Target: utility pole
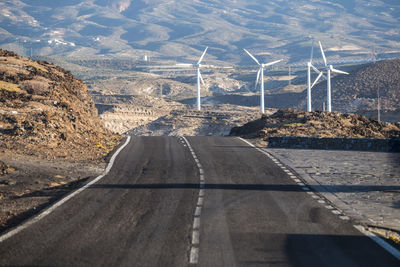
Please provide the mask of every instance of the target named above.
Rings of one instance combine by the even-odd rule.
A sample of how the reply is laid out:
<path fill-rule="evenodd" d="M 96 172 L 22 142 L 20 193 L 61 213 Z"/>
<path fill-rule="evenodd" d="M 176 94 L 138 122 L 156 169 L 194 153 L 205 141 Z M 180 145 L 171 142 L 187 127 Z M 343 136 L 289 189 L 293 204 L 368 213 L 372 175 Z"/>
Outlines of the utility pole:
<path fill-rule="evenodd" d="M 291 66 L 289 66 L 289 85 L 291 85 Z"/>
<path fill-rule="evenodd" d="M 380 119 L 380 87 L 378 87 L 377 91 L 378 101 L 377 105 L 378 113 L 378 122 L 382 121 Z"/>

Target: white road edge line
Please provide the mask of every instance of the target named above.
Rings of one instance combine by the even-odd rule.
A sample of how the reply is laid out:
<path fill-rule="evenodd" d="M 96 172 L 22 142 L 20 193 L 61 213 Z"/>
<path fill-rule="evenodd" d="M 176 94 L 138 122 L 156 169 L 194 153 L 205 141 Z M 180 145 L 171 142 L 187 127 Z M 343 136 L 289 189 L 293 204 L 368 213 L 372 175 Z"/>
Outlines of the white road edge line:
<path fill-rule="evenodd" d="M 395 248 L 388 243 L 371 232 L 364 229 L 364 227 L 360 225 L 354 225 L 354 227 L 366 236 L 370 238 L 382 247 L 396 258 L 399 260 L 400 260 L 400 251 Z"/>
<path fill-rule="evenodd" d="M 52 213 L 55 209 L 59 207 L 69 200 L 77 195 L 101 179 L 108 174 L 112 167 L 117 156 L 127 145 L 130 141 L 132 137 L 128 136 L 124 144 L 115 152 L 111 158 L 109 163 L 103 173 L 90 182 L 86 184 L 77 190 L 68 195 L 52 205 L 38 215 L 27 221 L 21 225 L 10 231 L 1 236 L 0 237 L 0 243 L 4 241 L 23 230 L 39 221 L 48 215 Z"/>

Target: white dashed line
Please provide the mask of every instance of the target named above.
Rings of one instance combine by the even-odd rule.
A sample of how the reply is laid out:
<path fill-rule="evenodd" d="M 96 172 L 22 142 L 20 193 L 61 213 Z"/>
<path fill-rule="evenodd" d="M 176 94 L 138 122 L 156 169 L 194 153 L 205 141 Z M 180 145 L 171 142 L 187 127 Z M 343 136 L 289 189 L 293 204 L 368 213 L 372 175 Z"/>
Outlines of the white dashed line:
<path fill-rule="evenodd" d="M 199 172 L 200 179 L 199 184 L 200 189 L 199 190 L 199 194 L 197 204 L 194 215 L 192 235 L 192 244 L 190 252 L 189 263 L 192 264 L 198 264 L 199 253 L 200 233 L 200 219 L 201 215 L 202 207 L 204 203 L 205 189 L 204 191 L 205 185 L 205 181 L 204 170 L 193 149 L 188 141 L 185 137 L 181 137 L 186 143 L 197 165 Z"/>
<path fill-rule="evenodd" d="M 198 245 L 199 243 L 199 237 L 200 235 L 198 230 L 194 230 L 192 234 L 192 244 L 194 245 Z"/>
<path fill-rule="evenodd" d="M 198 259 L 199 249 L 196 247 L 192 246 L 190 254 L 190 264 L 196 264 L 198 263 Z"/>
<path fill-rule="evenodd" d="M 241 138 L 237 138 L 239 139 L 261 152 L 267 156 L 278 166 L 294 180 L 297 184 L 297 185 L 301 186 L 303 191 L 304 191 L 308 194 L 314 199 L 318 201 L 318 203 L 322 204 L 326 204 L 326 201 L 325 201 L 319 196 L 312 192 L 308 186 L 307 186 L 299 179 L 289 170 L 281 163 L 274 157 L 264 150 L 258 148 L 254 145 L 249 142 L 248 141 Z M 333 206 L 329 205 L 325 205 L 325 208 L 330 209 L 333 214 L 338 215 L 340 219 L 345 220 L 350 220 L 350 218 L 349 217 L 342 214 L 341 211 L 335 209 Z M 397 251 L 399 254 L 400 255 L 400 251 Z"/>
<path fill-rule="evenodd" d="M 199 197 L 198 199 L 197 206 L 202 206 L 204 202 L 204 198 L 203 197 Z"/>
<path fill-rule="evenodd" d="M 193 225 L 193 229 L 199 229 L 200 227 L 200 218 L 199 217 L 195 217 L 194 220 Z"/>
<path fill-rule="evenodd" d="M 204 189 L 200 189 L 199 192 L 199 197 L 204 197 L 205 193 L 205 190 Z"/>

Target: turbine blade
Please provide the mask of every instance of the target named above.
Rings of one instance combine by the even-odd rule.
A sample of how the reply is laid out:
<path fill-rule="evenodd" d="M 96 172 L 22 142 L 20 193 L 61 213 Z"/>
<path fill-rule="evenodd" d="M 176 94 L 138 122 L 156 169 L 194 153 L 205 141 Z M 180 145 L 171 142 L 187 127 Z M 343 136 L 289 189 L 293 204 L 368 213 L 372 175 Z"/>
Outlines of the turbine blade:
<path fill-rule="evenodd" d="M 199 60 L 197 63 L 197 65 L 199 65 L 203 59 L 207 51 L 208 47 L 209 46 L 207 46 L 204 51 Z"/>
<path fill-rule="evenodd" d="M 341 74 L 345 74 L 348 75 L 349 73 L 339 70 L 335 69 L 332 67 L 331 66 L 331 71 L 337 73 Z"/>
<path fill-rule="evenodd" d="M 244 50 L 258 65 L 260 65 L 259 61 L 248 51 L 245 49 Z"/>
<path fill-rule="evenodd" d="M 263 67 L 265 67 L 273 65 L 282 61 L 284 59 L 280 59 L 280 60 L 275 61 L 267 63 L 268 64 L 263 64 Z"/>
<path fill-rule="evenodd" d="M 319 74 L 320 73 L 322 72 L 316 68 L 316 67 L 311 64 L 311 66 L 315 72 Z"/>
<path fill-rule="evenodd" d="M 321 42 L 319 40 L 319 44 L 321 52 L 325 66 L 326 68 L 327 66 L 327 62 L 325 54 L 323 50 Z"/>
<path fill-rule="evenodd" d="M 324 72 L 322 72 L 316 68 L 316 67 L 311 64 L 311 66 L 315 72 L 321 75 L 321 77 L 323 77 L 326 81 L 327 77 L 322 73 Z"/>
<path fill-rule="evenodd" d="M 311 63 L 313 59 L 314 42 L 314 38 L 312 41 L 311 51 L 310 62 Z"/>
<path fill-rule="evenodd" d="M 314 86 L 319 80 L 322 76 L 323 74 L 321 71 L 318 76 L 314 82 L 311 86 L 312 89 Z"/>
<path fill-rule="evenodd" d="M 203 84 L 204 87 L 205 85 L 205 83 L 202 76 L 200 72 L 199 71 L 199 76 L 202 84 Z"/>
<path fill-rule="evenodd" d="M 255 84 L 255 89 L 257 89 L 258 81 L 259 83 L 260 76 L 262 69 L 263 68 L 260 68 L 257 73 L 257 76 Z"/>

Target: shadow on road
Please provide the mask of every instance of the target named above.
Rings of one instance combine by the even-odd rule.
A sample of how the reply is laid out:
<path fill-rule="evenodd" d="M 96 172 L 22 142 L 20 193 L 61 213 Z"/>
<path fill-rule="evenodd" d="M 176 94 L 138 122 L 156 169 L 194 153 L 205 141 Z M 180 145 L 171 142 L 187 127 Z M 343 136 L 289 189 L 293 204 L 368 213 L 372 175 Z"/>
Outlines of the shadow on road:
<path fill-rule="evenodd" d="M 276 184 L 272 185 L 268 184 L 205 184 L 205 189 L 216 190 L 238 190 L 261 191 L 270 191 L 293 192 L 303 192 L 302 187 L 296 184 Z M 94 184 L 89 188 L 96 189 L 199 189 L 201 184 L 183 183 L 156 183 L 154 184 Z M 400 191 L 400 186 L 374 186 L 352 185 L 323 185 L 319 186 L 313 186 L 313 189 L 319 192 L 340 192 L 355 193 L 360 192 L 360 193 L 376 191 L 392 193 Z"/>

